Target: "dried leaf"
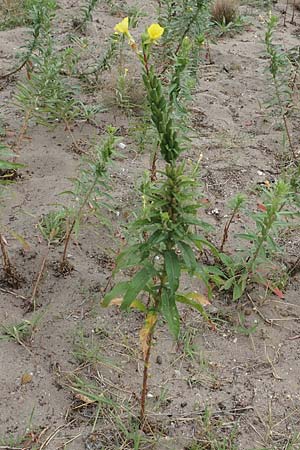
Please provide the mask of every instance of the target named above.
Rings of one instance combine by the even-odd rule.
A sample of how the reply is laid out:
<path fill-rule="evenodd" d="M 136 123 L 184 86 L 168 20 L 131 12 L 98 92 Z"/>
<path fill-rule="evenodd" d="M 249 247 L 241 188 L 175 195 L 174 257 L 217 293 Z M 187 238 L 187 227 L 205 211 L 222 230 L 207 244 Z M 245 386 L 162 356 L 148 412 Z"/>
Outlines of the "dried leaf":
<path fill-rule="evenodd" d="M 278 296 L 280 299 L 284 299 L 284 293 L 277 287 L 273 288 L 271 288 L 274 294 Z"/>
<path fill-rule="evenodd" d="M 260 211 L 264 212 L 268 211 L 267 210 L 266 206 L 260 203 L 258 203 L 257 206 Z"/>
<path fill-rule="evenodd" d="M 9 230 L 10 234 L 16 239 L 19 241 L 25 251 L 29 251 L 30 250 L 30 246 L 28 242 L 26 241 L 24 237 L 12 230 Z"/>
<path fill-rule="evenodd" d="M 79 393 L 77 393 L 76 395 L 75 393 L 75 398 L 86 404 L 90 404 L 95 403 L 95 401 L 84 395 Z"/>
<path fill-rule="evenodd" d="M 140 301 L 136 299 L 131 303 L 130 308 L 135 308 L 140 311 L 142 312 L 146 312 L 146 308 L 144 304 Z M 117 297 L 113 299 L 112 299 L 110 303 L 110 305 L 120 306 L 121 305 L 123 301 L 123 297 Z"/>
<path fill-rule="evenodd" d="M 191 292 L 187 294 L 184 295 L 187 297 L 195 301 L 203 306 L 206 306 L 211 304 L 207 298 L 202 294 L 195 292 Z"/>
<path fill-rule="evenodd" d="M 120 306 L 123 300 L 123 297 L 118 297 L 114 298 L 112 301 L 111 299 L 110 305 L 113 305 Z"/>
<path fill-rule="evenodd" d="M 32 373 L 24 373 L 21 378 L 21 385 L 24 385 L 30 383 L 32 381 L 33 375 Z"/>
<path fill-rule="evenodd" d="M 149 312 L 147 315 L 144 326 L 143 327 L 140 331 L 140 341 L 142 349 L 144 360 L 146 357 L 146 355 L 149 348 L 149 339 L 151 335 L 151 333 L 157 321 L 157 313 L 153 312 Z"/>

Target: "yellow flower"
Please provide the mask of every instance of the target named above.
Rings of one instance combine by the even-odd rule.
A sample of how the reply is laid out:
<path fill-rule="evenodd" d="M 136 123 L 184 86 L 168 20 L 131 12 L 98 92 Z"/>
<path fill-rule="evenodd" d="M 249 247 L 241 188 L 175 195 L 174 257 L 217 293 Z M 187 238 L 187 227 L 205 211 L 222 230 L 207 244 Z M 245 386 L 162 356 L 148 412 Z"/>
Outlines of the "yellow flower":
<path fill-rule="evenodd" d="M 162 36 L 164 32 L 164 28 L 162 27 L 158 24 L 154 23 L 147 29 L 147 32 L 151 41 L 153 41 L 157 40 Z"/>
<path fill-rule="evenodd" d="M 114 30 L 115 32 L 127 35 L 129 34 L 129 21 L 128 17 L 126 17 L 114 27 Z"/>

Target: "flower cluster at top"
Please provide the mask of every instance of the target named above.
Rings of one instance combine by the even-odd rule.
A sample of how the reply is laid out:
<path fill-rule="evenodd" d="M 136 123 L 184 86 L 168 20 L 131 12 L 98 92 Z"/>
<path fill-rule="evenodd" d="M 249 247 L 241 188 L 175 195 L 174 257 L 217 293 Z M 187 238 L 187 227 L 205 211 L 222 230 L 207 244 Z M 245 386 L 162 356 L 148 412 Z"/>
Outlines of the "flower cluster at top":
<path fill-rule="evenodd" d="M 150 42 L 154 42 L 158 40 L 163 34 L 164 32 L 164 28 L 159 25 L 160 24 L 154 23 L 148 27 L 147 30 L 147 37 L 149 38 Z M 126 17 L 114 27 L 114 31 L 117 33 L 126 35 L 129 39 L 132 44 L 134 41 L 130 34 L 129 29 L 129 19 L 130 18 Z"/>

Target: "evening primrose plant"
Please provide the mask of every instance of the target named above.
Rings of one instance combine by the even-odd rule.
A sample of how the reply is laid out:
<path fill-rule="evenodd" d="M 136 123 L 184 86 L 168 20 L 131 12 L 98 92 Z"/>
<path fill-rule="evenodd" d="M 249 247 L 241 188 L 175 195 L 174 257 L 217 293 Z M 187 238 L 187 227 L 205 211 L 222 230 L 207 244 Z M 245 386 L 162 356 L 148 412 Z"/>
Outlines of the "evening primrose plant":
<path fill-rule="evenodd" d="M 196 217 L 200 205 L 196 170 L 191 174 L 187 173 L 184 162 L 179 162 L 178 158 L 185 149 L 182 145 L 172 113 L 172 98 L 163 91 L 163 87 L 151 59 L 156 44 L 164 33 L 164 28 L 157 24 L 153 24 L 142 34 L 140 43 L 136 42 L 130 32 L 127 17 L 115 26 L 115 31 L 124 35 L 141 63 L 143 83 L 145 87 L 153 125 L 156 130 L 159 147 L 164 166 L 154 181 L 145 181 L 142 186 L 142 195 L 143 207 L 139 216 L 132 225 L 132 232 L 135 236 L 133 244 L 126 247 L 118 257 L 115 274 L 129 268 L 135 269 L 135 273 L 131 279 L 119 282 L 103 299 L 102 305 L 120 304 L 121 310 L 136 308 L 145 315 L 145 323 L 140 333 L 140 337 L 144 360 L 144 368 L 141 398 L 140 425 L 144 430 L 146 420 L 145 409 L 151 348 L 155 329 L 160 317 L 165 320 L 174 338 L 178 340 L 180 325 L 180 317 L 177 304 L 182 303 L 195 309 L 207 318 L 203 305 L 207 303 L 205 297 L 196 293 L 179 293 L 181 274 L 185 272 L 192 276 L 196 274 L 201 278 L 201 268 L 196 260 L 195 252 L 202 251 L 208 243 L 202 235 L 195 233 L 195 228 L 206 230 L 206 225 Z"/>

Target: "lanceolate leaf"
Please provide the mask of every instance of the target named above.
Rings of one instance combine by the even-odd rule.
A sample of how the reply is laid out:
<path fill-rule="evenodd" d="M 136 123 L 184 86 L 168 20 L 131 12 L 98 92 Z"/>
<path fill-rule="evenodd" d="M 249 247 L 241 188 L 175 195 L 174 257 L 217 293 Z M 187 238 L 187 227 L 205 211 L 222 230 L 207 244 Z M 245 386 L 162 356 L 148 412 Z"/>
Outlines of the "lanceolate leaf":
<path fill-rule="evenodd" d="M 194 253 L 192 249 L 189 245 L 184 242 L 178 242 L 178 245 L 181 252 L 182 256 L 183 259 L 187 269 L 191 271 L 194 271 L 197 265 L 197 261 L 196 261 Z"/>
<path fill-rule="evenodd" d="M 178 257 L 174 251 L 167 251 L 164 253 L 165 263 L 165 267 L 167 275 L 170 288 L 174 294 L 177 290 L 179 286 L 180 270 L 180 263 Z"/>
<path fill-rule="evenodd" d="M 2 160 L 0 158 L 0 169 L 3 170 L 15 170 L 21 168 L 25 167 L 24 166 L 23 164 L 13 163 L 8 161 Z"/>
<path fill-rule="evenodd" d="M 130 304 L 130 308 L 134 308 L 142 312 L 147 312 L 147 309 L 143 302 L 137 299 L 136 299 Z M 121 305 L 123 301 L 123 297 L 117 297 L 113 299 L 112 299 L 110 303 L 111 305 L 115 305 L 119 306 Z"/>
<path fill-rule="evenodd" d="M 127 248 L 122 252 L 120 254 L 117 258 L 116 261 L 116 269 L 119 270 L 137 265 L 140 261 L 141 259 L 139 250 L 140 246 L 140 244 L 136 244 Z"/>
<path fill-rule="evenodd" d="M 109 305 L 112 300 L 121 296 L 125 293 L 128 288 L 129 282 L 127 281 L 125 282 L 121 282 L 116 285 L 110 292 L 105 295 L 101 304 L 101 306 L 105 307 L 109 306 Z"/>
<path fill-rule="evenodd" d="M 156 275 L 155 269 L 151 266 L 147 266 L 140 270 L 132 279 L 128 284 L 128 288 L 125 294 L 123 301 L 121 305 L 121 309 L 123 310 L 127 309 L 136 298 L 139 293 L 144 290 L 146 286 L 150 279 Z"/>
<path fill-rule="evenodd" d="M 177 294 L 179 295 L 176 295 L 176 301 L 187 305 L 197 310 L 205 319 L 209 321 L 209 318 L 202 304 L 196 300 L 189 297 L 189 294 L 185 295 L 181 294 Z"/>
<path fill-rule="evenodd" d="M 177 340 L 178 338 L 180 327 L 180 320 L 178 310 L 176 304 L 175 297 L 174 293 L 167 289 L 163 289 L 161 296 L 161 310 L 162 314 L 167 322 L 170 331 Z"/>

